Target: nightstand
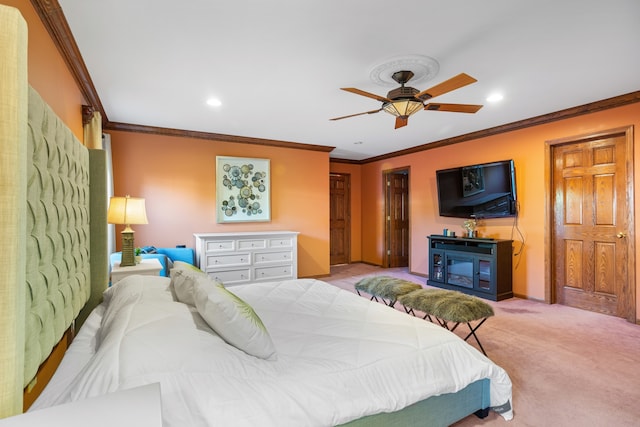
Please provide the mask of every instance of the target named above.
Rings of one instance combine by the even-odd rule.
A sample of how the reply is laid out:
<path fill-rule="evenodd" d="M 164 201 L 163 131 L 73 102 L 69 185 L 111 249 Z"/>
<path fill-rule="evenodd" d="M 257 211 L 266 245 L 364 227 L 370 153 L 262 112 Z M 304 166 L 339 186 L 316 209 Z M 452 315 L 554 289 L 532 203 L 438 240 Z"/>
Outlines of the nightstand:
<path fill-rule="evenodd" d="M 142 259 L 141 262 L 133 266 L 120 267 L 120 262 L 113 262 L 111 273 L 111 285 L 115 284 L 126 277 L 133 275 L 146 275 L 157 276 L 162 269 L 162 266 L 159 260 L 154 258 L 147 259 Z"/>

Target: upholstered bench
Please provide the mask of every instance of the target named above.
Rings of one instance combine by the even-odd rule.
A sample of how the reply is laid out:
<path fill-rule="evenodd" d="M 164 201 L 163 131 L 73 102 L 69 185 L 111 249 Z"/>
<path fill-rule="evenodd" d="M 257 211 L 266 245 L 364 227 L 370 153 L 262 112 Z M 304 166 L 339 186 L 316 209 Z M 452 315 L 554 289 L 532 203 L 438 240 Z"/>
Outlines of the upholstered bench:
<path fill-rule="evenodd" d="M 494 315 L 493 308 L 479 298 L 456 291 L 433 289 L 420 289 L 399 296 L 397 301 L 404 305 L 406 313 L 415 315 L 415 309 L 425 313 L 424 319 L 432 321 L 432 315 L 440 325 L 452 331 L 456 329 L 460 323 L 466 323 L 471 332 L 465 337 L 465 341 L 473 335 L 482 352 L 487 355 L 479 340 L 476 331 L 488 318 Z M 470 322 L 478 322 L 474 328 Z M 451 328 L 448 323 L 454 324 Z"/>
<path fill-rule="evenodd" d="M 358 295 L 362 295 L 361 291 L 371 295 L 371 300 L 378 301 L 378 297 L 388 306 L 393 307 L 399 296 L 403 295 L 422 288 L 419 284 L 402 279 L 386 276 L 370 276 L 362 279 L 355 284 L 355 288 Z"/>

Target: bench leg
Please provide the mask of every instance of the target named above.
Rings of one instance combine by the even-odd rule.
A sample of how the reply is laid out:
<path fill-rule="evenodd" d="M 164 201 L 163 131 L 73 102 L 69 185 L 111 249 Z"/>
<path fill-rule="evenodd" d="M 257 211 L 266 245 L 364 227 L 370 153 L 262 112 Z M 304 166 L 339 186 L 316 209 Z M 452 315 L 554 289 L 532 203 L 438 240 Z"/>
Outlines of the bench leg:
<path fill-rule="evenodd" d="M 466 341 L 472 336 L 474 337 L 483 354 L 487 356 L 485 351 L 475 332 L 488 318 L 484 318 L 473 328 L 470 322 L 466 323 L 470 330 L 470 333 L 463 339 Z M 459 326 L 461 322 L 456 323 L 450 329 L 447 321 L 441 319 L 436 317 L 439 324 L 443 327 L 453 332 Z M 431 318 L 428 319 L 431 320 Z"/>
<path fill-rule="evenodd" d="M 448 323 L 448 322 L 439 318 L 435 316 L 434 316 L 439 324 L 441 326 L 448 330 L 453 331 L 456 329 L 459 324 L 460 323 L 456 323 L 452 328 L 449 328 Z M 429 319 L 431 320 L 430 316 Z"/>
<path fill-rule="evenodd" d="M 405 312 L 414 316 L 415 317 L 417 317 L 413 309 L 413 308 L 403 305 Z M 425 314 L 422 318 L 423 320 L 427 320 L 427 318 L 430 322 L 434 323 L 429 313 L 425 313 Z"/>
<path fill-rule="evenodd" d="M 474 327 L 471 326 L 470 322 L 467 323 L 468 326 L 470 330 L 470 333 L 465 337 L 465 341 L 472 336 L 474 337 L 484 355 L 487 356 L 487 355 L 477 336 L 475 332 L 487 319 L 488 318 L 484 318 Z"/>

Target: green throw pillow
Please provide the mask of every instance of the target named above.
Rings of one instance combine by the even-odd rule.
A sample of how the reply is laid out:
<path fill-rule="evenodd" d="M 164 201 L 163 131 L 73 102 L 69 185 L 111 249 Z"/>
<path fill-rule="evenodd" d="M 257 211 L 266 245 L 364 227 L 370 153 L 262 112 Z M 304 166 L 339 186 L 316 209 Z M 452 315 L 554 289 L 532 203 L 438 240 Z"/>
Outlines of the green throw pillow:
<path fill-rule="evenodd" d="M 195 306 L 202 317 L 217 334 L 228 343 L 250 355 L 268 360 L 276 360 L 277 358 L 275 346 L 265 326 L 260 318 L 250 305 L 228 290 L 222 284 L 207 276 L 197 278 L 195 288 Z"/>

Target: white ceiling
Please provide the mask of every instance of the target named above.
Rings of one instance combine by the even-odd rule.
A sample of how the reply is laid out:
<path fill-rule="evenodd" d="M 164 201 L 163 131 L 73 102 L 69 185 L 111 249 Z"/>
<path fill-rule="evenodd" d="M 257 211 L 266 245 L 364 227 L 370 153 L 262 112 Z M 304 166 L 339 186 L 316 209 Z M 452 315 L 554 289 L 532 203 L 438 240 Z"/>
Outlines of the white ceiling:
<path fill-rule="evenodd" d="M 360 160 L 609 98 L 640 90 L 640 0 L 405 0 L 397 2 L 386 0 L 182 0 L 59 0 L 109 121 L 336 147 L 330 157 Z M 421 91 L 465 71 L 479 81 L 433 99 L 439 102 L 485 104 L 477 114 L 421 111 L 410 117 L 408 126 L 394 130 L 395 118 L 384 112 L 335 121 L 329 118 L 378 109 L 381 102 L 338 89 L 350 86 L 383 96 L 397 85 L 387 86 L 372 82 L 369 74 L 376 66 L 399 57 L 419 55 L 436 59 L 440 69 L 432 79 L 408 84 Z M 484 99 L 495 91 L 505 95 L 501 103 L 489 104 Z M 220 98 L 223 106 L 212 108 L 205 103 L 210 96 Z"/>

